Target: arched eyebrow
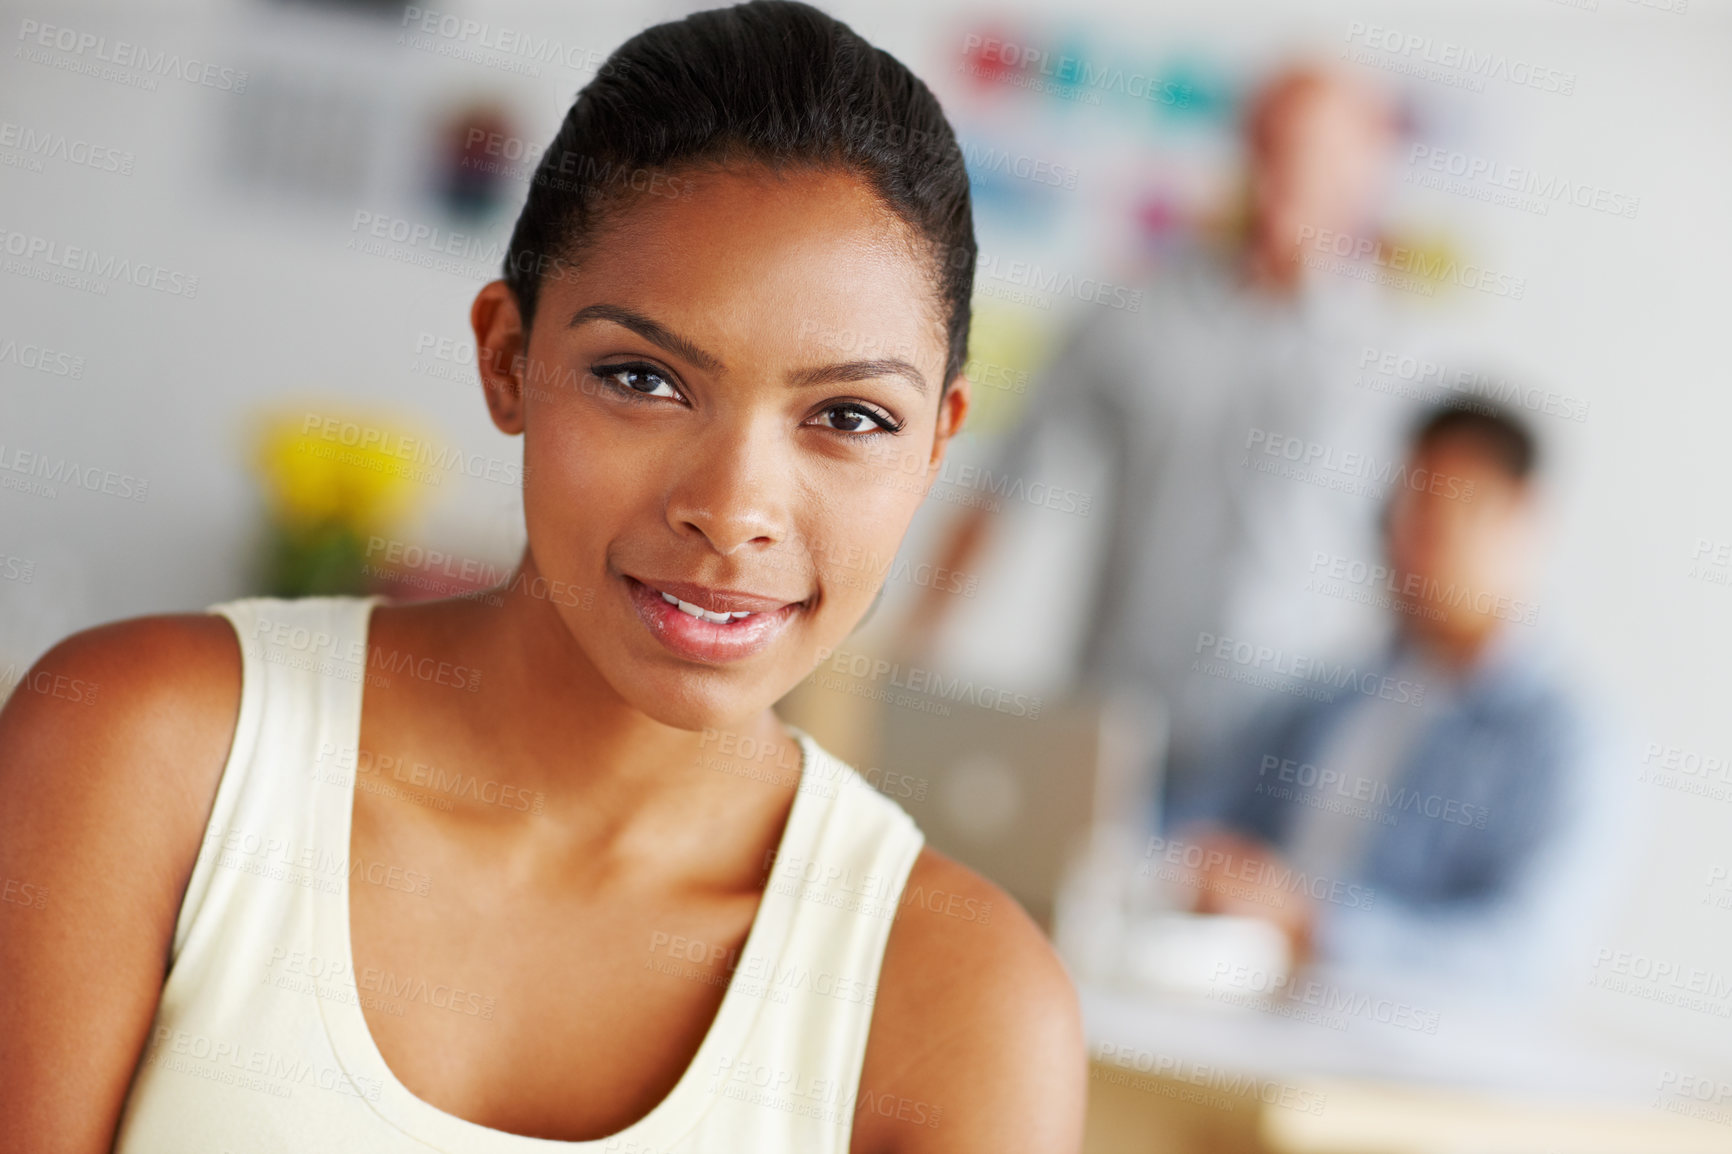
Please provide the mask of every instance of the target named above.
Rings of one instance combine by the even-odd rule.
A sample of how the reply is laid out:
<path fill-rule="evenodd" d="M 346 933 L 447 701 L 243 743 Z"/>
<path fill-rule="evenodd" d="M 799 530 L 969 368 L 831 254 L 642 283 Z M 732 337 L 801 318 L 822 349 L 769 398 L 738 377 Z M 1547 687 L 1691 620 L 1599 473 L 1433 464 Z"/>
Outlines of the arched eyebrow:
<path fill-rule="evenodd" d="M 586 306 L 576 312 L 568 323 L 568 328 L 575 328 L 591 320 L 606 320 L 631 330 L 644 339 L 711 373 L 719 372 L 723 367 L 721 361 L 692 342 L 676 334 L 658 322 L 634 310 L 616 305 L 598 303 Z"/>
<path fill-rule="evenodd" d="M 928 384 L 923 375 L 915 366 L 899 358 L 882 358 L 869 360 L 833 363 L 799 371 L 791 376 L 790 384 L 799 387 L 821 384 L 847 383 L 894 375 L 904 378 L 922 395 L 928 392 Z"/>
<path fill-rule="evenodd" d="M 572 316 L 567 327 L 575 328 L 591 320 L 604 320 L 628 329 L 644 339 L 708 372 L 720 372 L 723 366 L 721 360 L 648 316 L 623 306 L 600 303 L 583 307 Z M 794 387 L 863 381 L 886 376 L 900 376 L 924 396 L 929 390 L 928 382 L 918 368 L 903 359 L 893 357 L 827 364 L 799 371 L 791 376 L 789 383 Z"/>

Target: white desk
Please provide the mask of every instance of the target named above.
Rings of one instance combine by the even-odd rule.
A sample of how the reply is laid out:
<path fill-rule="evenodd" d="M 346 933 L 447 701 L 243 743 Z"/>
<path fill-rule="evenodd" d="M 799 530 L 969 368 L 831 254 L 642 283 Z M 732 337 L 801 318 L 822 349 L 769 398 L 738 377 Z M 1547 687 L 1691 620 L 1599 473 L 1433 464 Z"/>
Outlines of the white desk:
<path fill-rule="evenodd" d="M 1095 1074 L 1091 1090 L 1090 1154 L 1207 1149 L 1314 1154 L 1512 1154 L 1543 1151 L 1559 1154 L 1732 1154 L 1732 1125 L 1683 1116 L 1658 1107 L 1661 1074 L 1677 1060 L 1476 1007 L 1437 1005 L 1435 1035 L 1375 1020 L 1372 1008 L 1331 1018 L 1345 1029 L 1219 1002 L 1148 995 L 1086 985 L 1079 991 Z M 1193 1134 L 1188 1143 L 1171 1141 L 1161 1128 Z M 1212 1112 L 1201 1128 L 1180 1113 Z"/>

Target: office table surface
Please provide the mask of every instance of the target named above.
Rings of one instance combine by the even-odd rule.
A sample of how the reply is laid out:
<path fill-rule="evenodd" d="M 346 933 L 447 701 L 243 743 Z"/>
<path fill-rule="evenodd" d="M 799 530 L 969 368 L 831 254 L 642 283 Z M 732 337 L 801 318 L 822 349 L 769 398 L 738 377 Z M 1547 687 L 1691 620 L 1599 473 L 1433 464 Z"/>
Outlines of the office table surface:
<path fill-rule="evenodd" d="M 1095 1073 L 1169 1081 L 1223 1101 L 1239 1101 L 1254 1118 L 1255 1140 L 1244 1147 L 1284 1154 L 1509 1154 L 1544 1151 L 1560 1154 L 1732 1154 L 1732 1106 L 1698 1102 L 1661 1081 L 1669 1073 L 1713 1074 L 1642 1048 L 1514 1014 L 1507 1008 L 1400 1002 L 1395 997 L 1335 998 L 1336 1014 L 1294 1003 L 1278 1003 L 1282 1012 L 1196 997 L 1162 996 L 1084 983 L 1079 991 Z M 1090 1150 L 1168 1149 L 1140 1143 L 1127 1134 L 1122 1094 L 1111 1126 L 1119 1136 L 1109 1140 L 1091 1134 Z M 1147 1118 L 1179 1108 L 1177 1094 L 1139 1095 Z"/>

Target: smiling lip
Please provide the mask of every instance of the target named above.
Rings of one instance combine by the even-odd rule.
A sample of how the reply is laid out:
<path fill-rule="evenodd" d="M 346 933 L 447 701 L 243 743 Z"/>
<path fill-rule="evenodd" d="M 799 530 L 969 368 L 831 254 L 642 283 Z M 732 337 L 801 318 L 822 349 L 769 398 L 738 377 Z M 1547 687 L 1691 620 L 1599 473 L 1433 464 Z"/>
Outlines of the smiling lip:
<path fill-rule="evenodd" d="M 622 575 L 635 610 L 649 632 L 676 656 L 711 664 L 725 663 L 749 657 L 767 648 L 782 632 L 805 603 L 732 590 L 720 590 L 680 581 L 641 581 L 628 575 Z M 746 614 L 723 623 L 693 615 L 665 598 L 671 597 L 710 614 Z"/>
<path fill-rule="evenodd" d="M 723 613 L 743 612 L 754 613 L 772 612 L 791 604 L 799 604 L 799 599 L 774 598 L 735 590 L 717 589 L 683 581 L 632 578 L 628 578 L 657 592 L 665 593 L 710 612 Z"/>

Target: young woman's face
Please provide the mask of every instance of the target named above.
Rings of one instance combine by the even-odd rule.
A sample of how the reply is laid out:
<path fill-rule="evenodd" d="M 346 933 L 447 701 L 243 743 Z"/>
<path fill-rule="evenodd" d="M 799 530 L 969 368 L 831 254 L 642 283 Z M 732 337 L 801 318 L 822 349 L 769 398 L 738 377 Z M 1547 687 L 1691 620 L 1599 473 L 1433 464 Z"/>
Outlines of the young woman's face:
<path fill-rule="evenodd" d="M 524 498 L 530 551 L 541 576 L 594 594 L 548 599 L 581 650 L 624 701 L 666 724 L 693 729 L 747 716 L 780 698 L 846 637 L 866 611 L 967 407 L 965 380 L 940 399 L 948 344 L 931 268 L 911 244 L 909 231 L 858 178 L 839 172 L 734 167 L 664 185 L 681 195 L 640 195 L 611 218 L 576 262 L 543 277 L 529 346 L 513 351 L 515 370 L 489 380 L 489 401 L 501 429 L 525 434 Z M 501 282 L 486 288 L 474 314 L 483 347 L 497 348 L 517 314 Z"/>

